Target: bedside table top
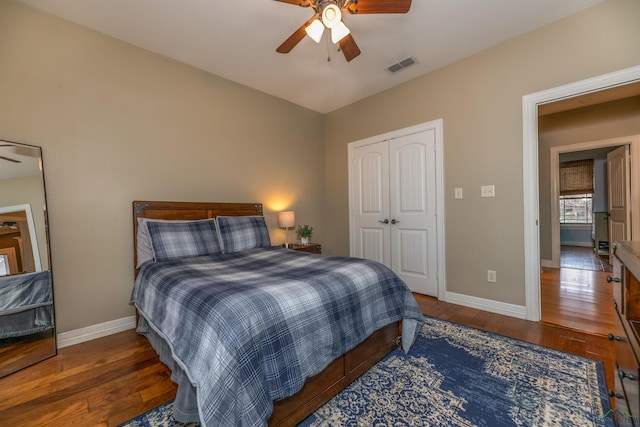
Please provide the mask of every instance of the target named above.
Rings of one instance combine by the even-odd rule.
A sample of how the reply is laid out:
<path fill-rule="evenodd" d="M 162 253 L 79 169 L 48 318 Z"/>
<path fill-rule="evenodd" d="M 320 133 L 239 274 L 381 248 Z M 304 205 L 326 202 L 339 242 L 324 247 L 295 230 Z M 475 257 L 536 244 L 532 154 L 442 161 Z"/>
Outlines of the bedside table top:
<path fill-rule="evenodd" d="M 320 246 L 320 244 L 311 242 L 306 245 L 305 245 L 298 243 L 289 243 L 289 248 L 298 248 L 309 247 Z"/>
<path fill-rule="evenodd" d="M 316 253 L 320 254 L 321 252 L 321 245 L 317 243 L 311 243 L 311 241 L 308 245 L 304 245 L 297 243 L 290 243 L 288 249 L 296 250 L 301 251 Z"/>

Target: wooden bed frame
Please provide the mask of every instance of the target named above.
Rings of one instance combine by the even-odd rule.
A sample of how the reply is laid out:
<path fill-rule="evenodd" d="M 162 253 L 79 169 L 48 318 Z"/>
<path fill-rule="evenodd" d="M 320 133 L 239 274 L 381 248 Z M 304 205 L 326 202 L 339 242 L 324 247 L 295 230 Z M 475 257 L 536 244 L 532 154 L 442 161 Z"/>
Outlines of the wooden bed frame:
<path fill-rule="evenodd" d="M 295 426 L 338 393 L 399 345 L 401 322 L 396 322 L 378 330 L 356 347 L 334 361 L 318 375 L 308 379 L 302 389 L 294 395 L 274 403 L 274 411 L 268 422 L 269 426 Z M 137 265 L 137 237 L 138 218 L 181 220 L 195 220 L 213 218 L 220 216 L 263 215 L 262 203 L 222 203 L 133 201 L 134 252 L 134 266 Z M 136 268 L 135 273 L 137 277 L 138 270 Z"/>

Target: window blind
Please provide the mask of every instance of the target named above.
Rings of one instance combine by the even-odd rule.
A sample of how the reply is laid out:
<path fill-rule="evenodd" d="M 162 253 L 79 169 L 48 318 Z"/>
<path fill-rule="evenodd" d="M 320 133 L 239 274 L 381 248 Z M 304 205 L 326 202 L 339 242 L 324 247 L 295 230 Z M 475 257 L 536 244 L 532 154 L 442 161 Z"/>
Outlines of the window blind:
<path fill-rule="evenodd" d="M 560 195 L 569 195 L 594 193 L 593 173 L 594 165 L 593 159 L 588 159 L 584 160 L 580 160 L 563 162 L 560 163 Z"/>

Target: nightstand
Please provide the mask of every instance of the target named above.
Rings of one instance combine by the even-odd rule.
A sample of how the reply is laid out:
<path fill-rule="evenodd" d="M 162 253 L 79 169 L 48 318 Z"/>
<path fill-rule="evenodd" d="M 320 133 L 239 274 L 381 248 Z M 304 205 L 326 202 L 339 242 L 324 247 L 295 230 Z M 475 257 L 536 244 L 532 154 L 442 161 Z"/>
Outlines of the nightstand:
<path fill-rule="evenodd" d="M 310 243 L 307 245 L 303 245 L 294 243 L 290 243 L 289 248 L 290 249 L 301 251 L 318 254 L 321 254 L 321 245 L 316 243 Z"/>

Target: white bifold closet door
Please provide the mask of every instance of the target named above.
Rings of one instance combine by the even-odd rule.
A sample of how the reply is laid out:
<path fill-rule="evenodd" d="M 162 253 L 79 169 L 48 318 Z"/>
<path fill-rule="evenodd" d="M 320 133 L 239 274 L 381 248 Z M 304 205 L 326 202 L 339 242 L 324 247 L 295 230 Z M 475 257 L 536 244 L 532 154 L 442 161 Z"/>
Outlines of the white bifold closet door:
<path fill-rule="evenodd" d="M 437 272 L 435 141 L 435 131 L 431 129 L 400 137 L 354 147 L 352 153 L 351 176 L 352 236 L 352 255 L 381 262 L 399 275 L 414 292 L 436 296 L 438 291 Z"/>

